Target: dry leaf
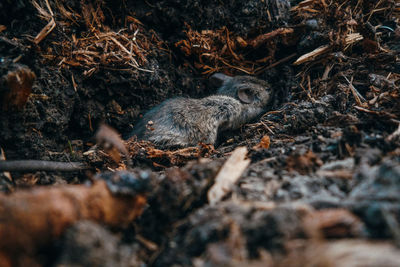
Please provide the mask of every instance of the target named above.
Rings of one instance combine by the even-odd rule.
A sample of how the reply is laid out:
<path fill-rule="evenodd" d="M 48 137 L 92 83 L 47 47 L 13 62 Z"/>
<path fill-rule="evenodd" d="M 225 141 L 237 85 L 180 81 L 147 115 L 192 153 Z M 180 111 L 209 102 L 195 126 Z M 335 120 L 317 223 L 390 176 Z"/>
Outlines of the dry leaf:
<path fill-rule="evenodd" d="M 257 150 L 258 149 L 268 149 L 270 145 L 270 137 L 268 135 L 264 135 L 266 136 L 263 136 L 258 144 L 253 147 L 253 149 Z"/>
<path fill-rule="evenodd" d="M 215 182 L 208 192 L 208 200 L 210 205 L 214 205 L 222 199 L 226 194 L 232 190 L 232 187 L 240 177 L 244 171 L 250 163 L 250 160 L 245 158 L 247 154 L 247 147 L 239 147 L 235 149 L 230 157 L 224 164 L 215 178 Z"/>
<path fill-rule="evenodd" d="M 27 101 L 31 93 L 33 83 L 36 77 L 35 75 L 27 66 L 17 65 L 16 69 L 7 73 L 3 78 L 7 89 L 3 96 L 2 95 L 3 110 L 14 109 L 19 110 L 23 108 Z"/>

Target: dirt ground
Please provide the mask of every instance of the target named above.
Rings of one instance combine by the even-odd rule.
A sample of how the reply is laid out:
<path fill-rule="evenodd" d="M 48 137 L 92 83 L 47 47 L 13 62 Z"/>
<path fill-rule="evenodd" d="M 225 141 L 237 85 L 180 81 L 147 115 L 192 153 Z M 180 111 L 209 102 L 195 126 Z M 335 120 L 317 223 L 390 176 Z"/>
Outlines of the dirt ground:
<path fill-rule="evenodd" d="M 60 228 L 49 223 L 48 230 L 63 229 L 46 242 L 24 241 L 24 251 L 15 259 L 4 244 L 0 244 L 0 264 L 40 266 L 350 266 L 400 266 L 400 82 L 400 3 L 396 1 L 345 0 L 335 1 L 318 0 L 212 1 L 184 0 L 158 1 L 102 0 L 14 1 L 0 1 L 0 146 L 7 160 L 41 160 L 84 163 L 91 171 L 60 172 L 42 171 L 0 173 L 0 186 L 5 202 L 0 202 L 0 212 L 8 209 L 7 199 L 19 198 L 18 192 L 94 184 L 96 174 L 119 170 L 135 170 L 142 179 L 148 172 L 150 183 L 146 188 L 147 203 L 142 214 L 125 225 L 108 224 L 107 215 L 81 216 Z M 164 100 L 176 96 L 199 98 L 215 93 L 207 77 L 218 72 L 233 75 L 252 75 L 269 82 L 276 92 L 273 102 L 265 115 L 235 131 L 222 133 L 214 147 L 206 144 L 172 151 L 132 138 L 123 141 L 129 151 L 115 149 L 121 141 L 108 131 L 101 140 L 115 146 L 111 149 L 101 145 L 96 130 L 105 123 L 126 138 L 143 113 Z M 221 201 L 210 206 L 207 194 L 235 148 L 247 147 L 249 164 Z"/>

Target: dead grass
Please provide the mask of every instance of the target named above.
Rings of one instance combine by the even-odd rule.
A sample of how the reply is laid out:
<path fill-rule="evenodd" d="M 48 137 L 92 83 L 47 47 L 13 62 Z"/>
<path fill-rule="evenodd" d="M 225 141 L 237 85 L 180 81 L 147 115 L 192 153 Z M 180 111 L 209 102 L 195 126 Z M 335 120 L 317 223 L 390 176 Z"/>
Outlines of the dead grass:
<path fill-rule="evenodd" d="M 51 44 L 46 43 L 46 49 L 43 54 L 43 57 L 48 60 L 54 61 L 60 66 L 65 68 L 76 67 L 83 69 L 86 76 L 90 76 L 101 68 L 113 70 L 139 71 L 152 72 L 152 70 L 145 67 L 147 62 L 147 56 L 151 53 L 153 49 L 165 49 L 163 43 L 154 32 L 146 30 L 141 22 L 131 16 L 127 16 L 125 19 L 124 27 L 116 31 L 110 28 L 105 22 L 106 18 L 103 12 L 104 4 L 102 1 L 95 1 L 92 3 L 82 2 L 80 10 L 73 10 L 62 0 L 58 0 L 50 4 L 47 0 L 31 1 L 39 13 L 39 17 L 49 22 L 38 34 L 33 41 L 37 45 L 48 37 Z M 78 26 L 85 26 L 86 30 L 76 34 L 72 29 Z M 62 31 L 62 34 L 58 34 L 49 38 L 49 34 L 55 29 Z"/>

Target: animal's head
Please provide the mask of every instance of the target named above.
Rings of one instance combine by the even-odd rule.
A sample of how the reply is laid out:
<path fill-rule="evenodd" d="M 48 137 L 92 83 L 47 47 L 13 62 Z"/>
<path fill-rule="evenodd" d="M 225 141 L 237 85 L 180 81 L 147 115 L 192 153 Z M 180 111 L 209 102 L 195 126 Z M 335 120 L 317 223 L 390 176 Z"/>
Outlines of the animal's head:
<path fill-rule="evenodd" d="M 218 94 L 230 96 L 235 98 L 239 100 L 243 105 L 255 108 L 259 108 L 264 109 L 272 102 L 273 95 L 273 91 L 269 84 L 265 81 L 261 80 L 251 76 L 239 76 L 231 77 L 221 73 L 217 73 L 210 76 L 210 81 L 214 86 L 219 87 Z"/>

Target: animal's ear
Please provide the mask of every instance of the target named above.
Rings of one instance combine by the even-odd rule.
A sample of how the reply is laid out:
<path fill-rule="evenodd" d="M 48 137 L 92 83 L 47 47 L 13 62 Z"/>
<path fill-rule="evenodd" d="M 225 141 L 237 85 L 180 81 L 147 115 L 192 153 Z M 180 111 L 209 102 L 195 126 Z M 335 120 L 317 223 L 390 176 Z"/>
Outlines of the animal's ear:
<path fill-rule="evenodd" d="M 209 80 L 212 85 L 216 87 L 220 87 L 226 82 L 230 81 L 233 78 L 231 77 L 221 73 L 216 73 L 211 76 L 210 76 Z"/>
<path fill-rule="evenodd" d="M 244 103 L 249 104 L 253 102 L 254 102 L 255 98 L 254 91 L 248 88 L 240 88 L 238 91 L 238 97 L 240 101 Z"/>

